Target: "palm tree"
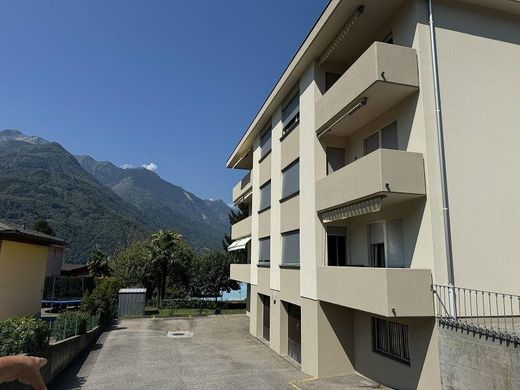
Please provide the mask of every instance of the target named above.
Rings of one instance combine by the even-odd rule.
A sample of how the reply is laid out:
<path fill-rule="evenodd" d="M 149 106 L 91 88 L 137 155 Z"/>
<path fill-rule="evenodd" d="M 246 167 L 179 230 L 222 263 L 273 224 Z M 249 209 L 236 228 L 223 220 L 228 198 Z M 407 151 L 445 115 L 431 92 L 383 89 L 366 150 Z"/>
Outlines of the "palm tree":
<path fill-rule="evenodd" d="M 87 264 L 89 272 L 92 276 L 99 277 L 105 277 L 111 275 L 111 270 L 109 264 L 109 260 L 107 255 L 99 249 L 96 249 L 90 256 Z"/>
<path fill-rule="evenodd" d="M 174 263 L 179 247 L 184 246 L 182 236 L 175 232 L 171 231 L 166 231 L 160 230 L 159 232 L 152 235 L 149 246 L 149 252 L 150 260 L 152 261 L 158 283 L 158 292 L 160 303 L 161 304 L 165 296 L 168 271 L 169 265 Z"/>

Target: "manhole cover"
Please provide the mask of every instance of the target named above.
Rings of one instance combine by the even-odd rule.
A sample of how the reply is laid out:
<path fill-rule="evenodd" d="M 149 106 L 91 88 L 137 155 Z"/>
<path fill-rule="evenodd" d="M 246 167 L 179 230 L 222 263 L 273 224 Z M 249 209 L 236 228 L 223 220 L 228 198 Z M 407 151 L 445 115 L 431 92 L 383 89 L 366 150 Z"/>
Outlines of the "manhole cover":
<path fill-rule="evenodd" d="M 167 337 L 172 338 L 189 338 L 193 337 L 193 333 L 189 331 L 170 331 L 167 333 Z"/>

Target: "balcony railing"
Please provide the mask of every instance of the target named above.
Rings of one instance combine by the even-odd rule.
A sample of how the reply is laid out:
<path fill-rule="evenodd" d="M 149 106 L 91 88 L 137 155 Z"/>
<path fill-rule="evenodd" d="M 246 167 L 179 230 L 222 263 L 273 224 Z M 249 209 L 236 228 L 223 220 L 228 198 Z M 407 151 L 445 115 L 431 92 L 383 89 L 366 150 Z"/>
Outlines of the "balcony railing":
<path fill-rule="evenodd" d="M 327 131 L 331 134 L 346 136 L 367 124 L 415 92 L 419 89 L 417 58 L 415 49 L 378 42 L 374 42 L 316 103 L 316 130 L 319 135 Z"/>
<path fill-rule="evenodd" d="M 473 289 L 433 284 L 433 291 L 435 302 L 435 312 L 439 323 L 459 329 L 480 334 L 490 338 L 520 344 L 520 296 L 509 294 Z"/>
<path fill-rule="evenodd" d="M 423 156 L 419 153 L 385 149 L 379 149 L 349 164 L 335 172 L 323 178 L 316 183 L 316 207 L 319 212 L 347 204 L 356 201 L 384 194 L 386 203 L 393 202 L 401 202 L 426 195 Z"/>
<path fill-rule="evenodd" d="M 433 317 L 433 308 L 431 296 L 431 271 L 427 269 L 393 268 L 351 267 L 317 266 L 318 299 L 326 302 L 388 317 Z"/>
<path fill-rule="evenodd" d="M 246 175 L 234 186 L 233 191 L 233 202 L 235 203 L 239 203 L 244 200 L 243 197 L 248 196 L 251 191 L 252 187 L 251 178 L 251 174 L 250 172 Z"/>
<path fill-rule="evenodd" d="M 230 267 L 230 279 L 246 283 L 250 283 L 251 271 L 251 264 L 231 264 Z"/>
<path fill-rule="evenodd" d="M 244 237 L 251 236 L 252 224 L 252 217 L 250 216 L 236 223 L 231 226 L 231 236 L 232 240 L 236 240 Z"/>

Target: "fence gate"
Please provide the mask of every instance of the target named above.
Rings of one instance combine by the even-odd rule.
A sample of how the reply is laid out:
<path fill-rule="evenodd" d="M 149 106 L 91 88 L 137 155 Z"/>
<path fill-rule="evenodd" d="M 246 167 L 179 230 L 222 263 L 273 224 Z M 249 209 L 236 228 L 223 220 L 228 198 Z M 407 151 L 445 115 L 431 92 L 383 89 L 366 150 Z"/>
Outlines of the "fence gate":
<path fill-rule="evenodd" d="M 119 292 L 118 311 L 119 317 L 132 316 L 142 316 L 145 314 L 146 294 L 146 288 L 128 288 L 126 289 L 120 289 Z"/>

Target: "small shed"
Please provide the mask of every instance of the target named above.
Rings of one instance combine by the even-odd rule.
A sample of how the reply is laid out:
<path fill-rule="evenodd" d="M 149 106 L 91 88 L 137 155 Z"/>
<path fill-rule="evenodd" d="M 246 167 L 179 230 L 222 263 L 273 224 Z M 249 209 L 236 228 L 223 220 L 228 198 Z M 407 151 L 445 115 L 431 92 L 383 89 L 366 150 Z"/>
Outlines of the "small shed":
<path fill-rule="evenodd" d="M 146 296 L 146 288 L 125 288 L 119 290 L 118 311 L 119 317 L 132 316 L 142 316 L 145 314 Z"/>

